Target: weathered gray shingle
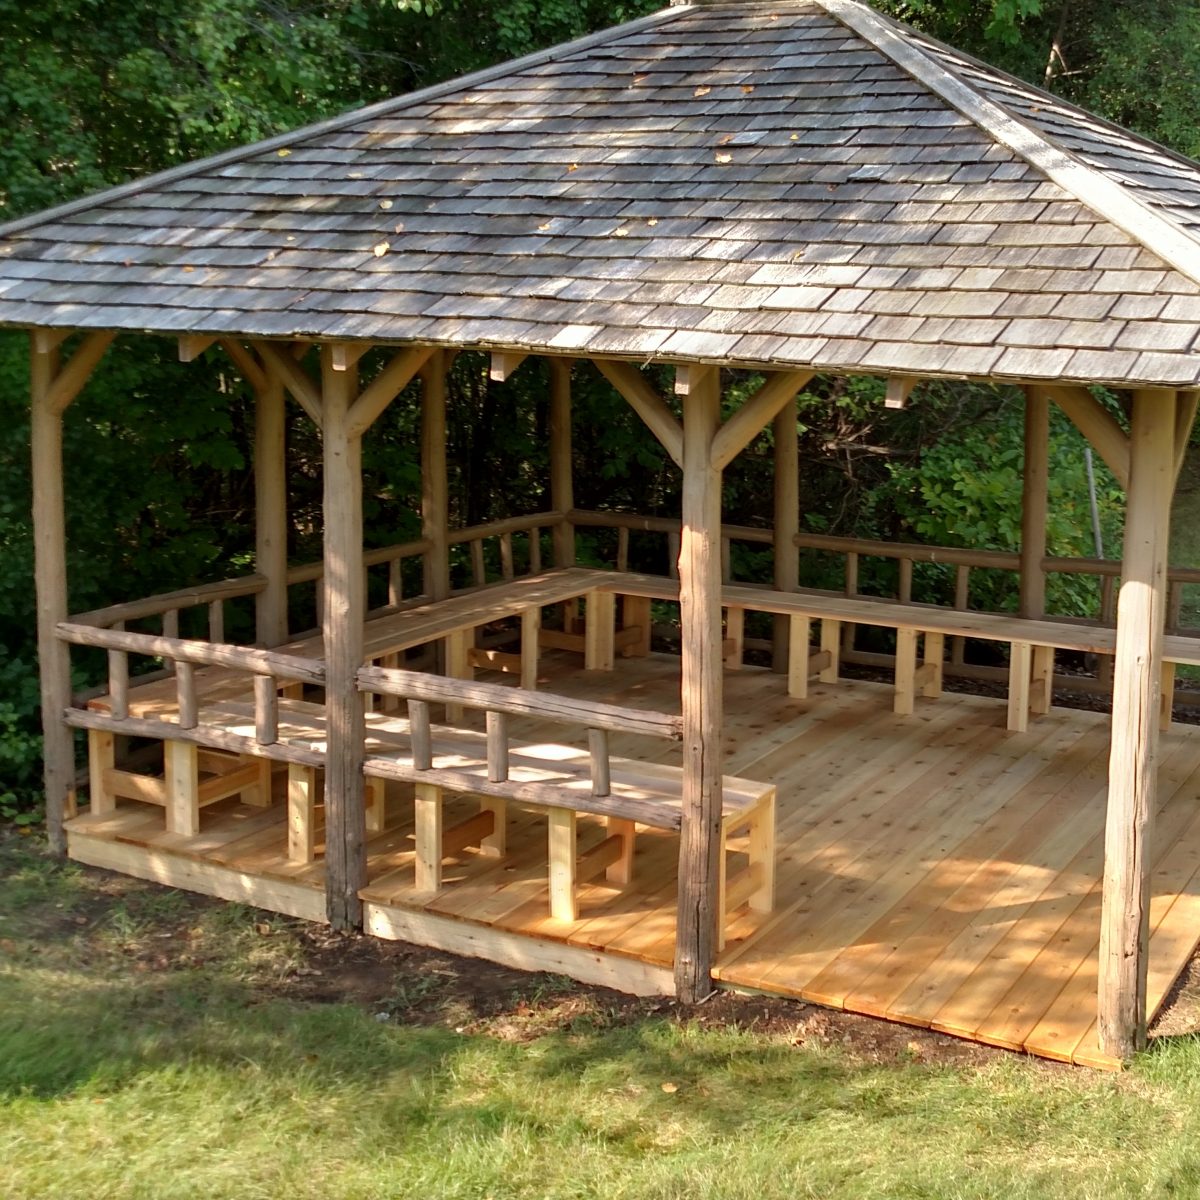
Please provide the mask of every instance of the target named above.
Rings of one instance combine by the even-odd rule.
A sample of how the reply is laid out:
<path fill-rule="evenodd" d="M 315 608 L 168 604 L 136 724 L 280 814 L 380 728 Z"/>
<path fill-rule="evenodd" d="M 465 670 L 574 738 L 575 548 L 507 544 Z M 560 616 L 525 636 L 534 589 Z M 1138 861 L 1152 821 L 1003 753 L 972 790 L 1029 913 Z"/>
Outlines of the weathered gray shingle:
<path fill-rule="evenodd" d="M 672 10 L 559 49 L 0 228 L 0 323 L 403 341 L 903 373 L 1092 380 L 1117 384 L 1200 384 L 1200 167 L 845 0 L 721 0 Z M 1121 185 L 1132 204 L 1183 236 L 1181 256 L 1127 231 L 1096 198 L 1042 168 L 1040 151 L 1057 149 Z M 1031 151 L 1010 149 L 993 124 L 952 94 L 960 88 L 1028 128 Z"/>

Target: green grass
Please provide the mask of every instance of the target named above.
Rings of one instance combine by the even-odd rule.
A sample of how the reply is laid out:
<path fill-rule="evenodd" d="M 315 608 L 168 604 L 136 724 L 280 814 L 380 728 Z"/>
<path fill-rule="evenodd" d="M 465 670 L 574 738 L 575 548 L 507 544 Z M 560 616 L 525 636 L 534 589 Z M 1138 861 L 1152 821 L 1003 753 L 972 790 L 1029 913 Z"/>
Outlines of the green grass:
<path fill-rule="evenodd" d="M 430 975 L 397 976 L 384 1003 L 316 1003 L 283 986 L 306 969 L 305 933 L 290 922 L 48 862 L 26 841 L 0 841 L 0 1197 L 24 1198 L 314 1198 L 686 1198 L 854 1197 L 1187 1197 L 1200 1195 L 1200 1043 L 1190 1038 L 1162 1044 L 1121 1077 L 1048 1066 L 1000 1054 L 944 1062 L 902 1049 L 868 1055 L 852 1036 L 801 1037 L 802 1024 L 768 1034 L 687 1023 L 646 1006 L 620 1020 L 596 998 L 521 1038 L 503 1037 L 499 1022 L 456 1024 Z M 563 1002 L 563 981 L 533 976 L 512 1005 L 525 1014 Z"/>

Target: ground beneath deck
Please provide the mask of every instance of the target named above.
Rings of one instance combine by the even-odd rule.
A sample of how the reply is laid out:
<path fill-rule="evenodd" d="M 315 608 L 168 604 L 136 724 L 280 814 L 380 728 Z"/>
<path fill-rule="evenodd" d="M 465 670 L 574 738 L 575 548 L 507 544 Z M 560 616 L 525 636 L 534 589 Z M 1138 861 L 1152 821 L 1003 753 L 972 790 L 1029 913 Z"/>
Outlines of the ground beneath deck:
<path fill-rule="evenodd" d="M 892 715 L 890 687 L 861 681 L 815 686 L 805 702 L 788 699 L 781 676 L 747 668 L 726 676 L 725 771 L 778 784 L 778 903 L 769 918 L 743 912 L 735 920 L 716 973 L 726 985 L 795 997 L 1066 1061 L 1112 1066 L 1099 1052 L 1094 1024 L 1108 723 L 1101 714 L 1058 708 L 1022 735 L 1005 731 L 1005 704 L 997 699 L 956 695 L 921 702 L 914 717 Z M 511 813 L 508 857 L 495 861 L 470 852 L 446 865 L 444 889 L 433 898 L 413 892 L 412 810 L 399 788 L 390 793 L 388 828 L 369 842 L 370 883 L 364 894 L 377 932 L 478 955 L 499 944 L 506 962 L 646 991 L 669 979 L 674 939 L 676 836 L 640 832 L 632 887 L 619 891 L 602 883 L 580 888 L 580 920 L 556 923 L 548 914 L 544 817 L 530 809 Z M 79 817 L 70 830 L 72 854 L 85 861 L 306 916 L 321 911 L 322 866 L 287 863 L 283 803 L 264 811 L 225 801 L 204 811 L 200 838 L 185 841 L 162 833 L 162 813 L 132 805 L 102 823 Z M 1200 728 L 1178 725 L 1163 739 L 1159 814 L 1155 838 L 1149 1004 L 1157 1012 L 1200 938 Z M 677 658 L 621 659 L 613 674 L 582 673 L 565 657 L 546 661 L 547 689 L 635 706 L 669 708 L 678 705 Z M 668 761 L 679 749 L 639 738 L 613 738 L 613 754 Z M 514 721 L 514 737 L 555 739 L 555 730 Z M 604 836 L 599 824 L 580 818 L 581 851 Z M 453 801 L 469 816 L 471 800 Z"/>

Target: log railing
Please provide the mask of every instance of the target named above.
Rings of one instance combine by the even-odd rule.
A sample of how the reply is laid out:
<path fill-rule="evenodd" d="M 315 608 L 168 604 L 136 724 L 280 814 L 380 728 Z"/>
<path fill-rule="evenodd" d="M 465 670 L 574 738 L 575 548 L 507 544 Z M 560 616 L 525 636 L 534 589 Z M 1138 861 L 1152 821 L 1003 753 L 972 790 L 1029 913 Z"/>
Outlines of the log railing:
<path fill-rule="evenodd" d="M 447 539 L 450 546 L 466 546 L 469 554 L 469 583 L 455 591 L 483 586 L 488 582 L 488 542 L 496 541 L 495 559 L 500 578 L 507 581 L 525 573 L 536 574 L 543 569 L 541 534 L 552 530 L 564 522 L 565 514 L 558 512 L 540 512 L 486 523 L 450 531 Z M 516 554 L 519 544 L 514 544 L 514 536 L 519 536 L 525 551 L 523 564 Z"/>
<path fill-rule="evenodd" d="M 66 644 L 101 649 L 108 653 L 108 714 L 73 708 L 66 716 L 70 725 L 178 741 L 193 741 L 203 745 L 246 752 L 254 745 L 255 752 L 272 757 L 289 757 L 286 753 L 268 755 L 265 749 L 278 743 L 278 696 L 285 686 L 300 684 L 325 685 L 325 666 L 320 661 L 249 647 L 133 632 L 71 621 L 58 624 L 57 635 Z M 233 734 L 224 726 L 205 729 L 202 719 L 203 693 L 197 682 L 197 667 L 219 667 L 229 671 L 246 673 L 253 691 L 253 736 Z M 132 718 L 129 711 L 130 656 L 158 659 L 170 664 L 174 671 L 176 719 Z"/>
<path fill-rule="evenodd" d="M 449 767 L 438 767 L 430 717 L 430 703 L 485 712 L 488 781 L 501 784 L 509 778 L 509 717 L 531 717 L 561 725 L 571 725 L 586 729 L 592 794 L 599 799 L 610 794 L 610 777 L 609 734 L 635 734 L 677 741 L 682 738 L 682 719 L 676 715 L 654 711 L 645 711 L 499 685 L 475 683 L 401 670 L 365 667 L 357 673 L 359 691 L 403 700 L 407 703 L 414 770 L 429 773 L 429 783 L 455 791 L 476 791 L 480 782 L 472 776 L 461 776 Z"/>

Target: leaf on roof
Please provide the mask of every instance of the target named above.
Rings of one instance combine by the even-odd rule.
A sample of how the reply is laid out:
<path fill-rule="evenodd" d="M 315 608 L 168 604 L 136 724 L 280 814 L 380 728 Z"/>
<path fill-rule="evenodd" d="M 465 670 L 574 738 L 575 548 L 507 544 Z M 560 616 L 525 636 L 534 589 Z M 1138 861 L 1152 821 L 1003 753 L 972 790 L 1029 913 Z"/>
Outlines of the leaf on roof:
<path fill-rule="evenodd" d="M 618 228 L 613 231 L 613 236 L 620 237 L 625 237 L 629 236 L 630 231 L 628 227 L 623 226 Z"/>
<path fill-rule="evenodd" d="M 715 156 L 715 161 L 719 164 L 729 164 L 732 160 L 732 154 L 725 152 L 717 152 Z"/>
<path fill-rule="evenodd" d="M 741 90 L 744 94 L 749 94 L 753 93 L 755 89 L 755 85 L 742 85 Z"/>
<path fill-rule="evenodd" d="M 390 243 L 386 241 L 382 241 L 373 246 L 373 254 L 377 257 L 381 257 L 387 254 L 390 249 Z"/>
<path fill-rule="evenodd" d="M 653 217 L 648 219 L 647 224 L 651 227 L 656 226 L 659 222 L 659 218 Z"/>
<path fill-rule="evenodd" d="M 567 166 L 567 171 L 568 173 L 576 171 L 580 168 L 578 163 L 572 163 Z"/>
<path fill-rule="evenodd" d="M 383 210 L 390 210 L 393 206 L 393 201 L 389 199 L 384 199 L 379 201 L 379 208 Z"/>
<path fill-rule="evenodd" d="M 290 156 L 292 152 L 290 149 L 284 148 L 280 148 L 277 152 L 278 157 L 284 158 Z"/>
<path fill-rule="evenodd" d="M 711 86 L 701 85 L 696 87 L 693 93 L 695 97 L 703 97 L 711 92 Z"/>

